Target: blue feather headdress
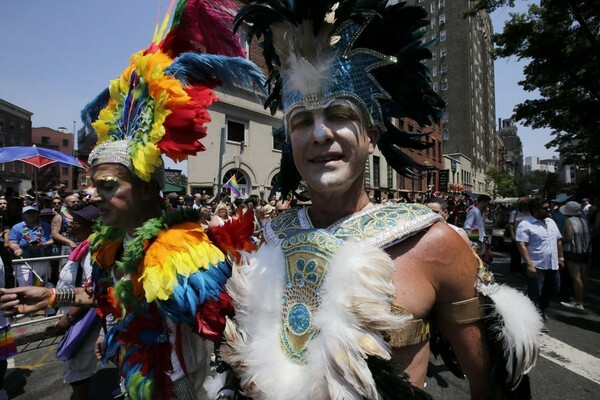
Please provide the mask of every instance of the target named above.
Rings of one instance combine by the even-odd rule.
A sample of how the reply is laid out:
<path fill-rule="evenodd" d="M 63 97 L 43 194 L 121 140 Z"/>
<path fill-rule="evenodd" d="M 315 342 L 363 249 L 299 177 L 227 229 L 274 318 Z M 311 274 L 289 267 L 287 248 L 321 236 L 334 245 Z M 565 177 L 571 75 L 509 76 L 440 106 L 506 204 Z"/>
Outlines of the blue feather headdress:
<path fill-rule="evenodd" d="M 427 22 L 424 8 L 399 4 L 387 6 L 387 0 L 248 0 L 236 17 L 236 28 L 245 23 L 249 39 L 253 37 L 262 39 L 263 54 L 269 71 L 270 94 L 265 104 L 273 112 L 282 108 L 286 117 L 297 107 L 313 109 L 322 107 L 334 98 L 347 98 L 359 105 L 368 118 L 370 126 L 377 128 L 381 133 L 377 144 L 388 163 L 401 174 L 410 175 L 413 169 L 426 169 L 401 152 L 400 148 L 424 148 L 429 145 L 420 140 L 423 134 L 414 134 L 403 131 L 393 124 L 394 119 L 410 118 L 422 126 L 430 125 L 439 118 L 444 103 L 432 89 L 429 71 L 422 61 L 432 57 L 423 39 Z M 283 169 L 295 165 L 289 160 L 282 159 L 283 191 L 294 190 L 300 177 L 295 170 Z M 291 151 L 283 151 L 283 157 L 290 156 Z"/>

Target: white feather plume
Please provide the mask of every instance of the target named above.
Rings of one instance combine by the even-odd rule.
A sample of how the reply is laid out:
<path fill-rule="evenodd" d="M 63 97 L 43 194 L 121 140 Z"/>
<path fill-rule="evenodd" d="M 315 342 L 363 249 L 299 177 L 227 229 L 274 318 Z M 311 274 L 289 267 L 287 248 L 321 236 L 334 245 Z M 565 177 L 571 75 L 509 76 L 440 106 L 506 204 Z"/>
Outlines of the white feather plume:
<path fill-rule="evenodd" d="M 240 378 L 243 389 L 247 395 L 255 399 L 379 399 L 375 384 L 366 362 L 367 355 L 390 359 L 390 350 L 380 332 L 401 329 L 412 316 L 392 314 L 391 307 L 395 292 L 392 282 L 394 263 L 383 250 L 354 243 L 345 243 L 330 261 L 322 292 L 322 301 L 314 316 L 313 325 L 319 332 L 308 345 L 308 363 L 303 365 L 291 361 L 282 349 L 280 342 L 281 322 L 281 300 L 285 283 L 284 255 L 279 248 L 265 244 L 256 253 L 245 258 L 243 265 L 236 268 L 227 286 L 236 307 L 236 322 L 228 321 L 225 336 L 227 343 L 221 347 L 222 358 L 232 366 Z"/>
<path fill-rule="evenodd" d="M 288 87 L 301 93 L 305 96 L 318 93 L 330 83 L 332 68 L 336 53 L 332 49 L 330 41 L 331 25 L 324 24 L 318 35 L 314 36 L 312 21 L 306 21 L 298 26 L 286 21 L 272 25 L 273 43 L 277 53 L 281 55 L 282 69 L 282 76 L 286 77 L 286 83 Z"/>
<path fill-rule="evenodd" d="M 488 296 L 494 301 L 491 317 L 497 319 L 498 323 L 490 327 L 502 344 L 506 363 L 506 369 L 508 373 L 507 382 L 516 388 L 524 373 L 528 373 L 534 366 L 539 352 L 540 333 L 543 323 L 540 315 L 533 304 L 524 294 L 510 287 L 501 285 L 494 293 Z"/>

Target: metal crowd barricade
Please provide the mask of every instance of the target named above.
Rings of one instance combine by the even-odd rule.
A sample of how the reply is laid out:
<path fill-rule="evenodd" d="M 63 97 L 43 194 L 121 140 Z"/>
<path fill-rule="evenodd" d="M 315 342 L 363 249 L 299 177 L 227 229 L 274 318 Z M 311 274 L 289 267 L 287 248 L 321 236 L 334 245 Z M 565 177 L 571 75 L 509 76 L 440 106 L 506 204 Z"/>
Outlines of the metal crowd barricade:
<path fill-rule="evenodd" d="M 62 335 L 57 336 L 47 333 L 46 328 L 54 325 L 59 317 L 58 315 L 50 315 L 47 309 L 41 317 L 39 313 L 33 313 L 11 321 L 11 327 L 15 340 L 20 347 L 20 353 L 55 344 L 59 340 Z M 50 261 L 57 260 L 62 260 L 68 258 L 68 255 L 56 255 L 52 256 L 29 258 L 14 258 L 12 261 L 13 267 L 17 264 L 24 264 L 30 267 L 28 263 L 42 261 L 47 261 L 44 283 L 47 283 L 51 274 L 51 266 Z M 13 268 L 13 275 L 17 283 L 16 268 Z"/>

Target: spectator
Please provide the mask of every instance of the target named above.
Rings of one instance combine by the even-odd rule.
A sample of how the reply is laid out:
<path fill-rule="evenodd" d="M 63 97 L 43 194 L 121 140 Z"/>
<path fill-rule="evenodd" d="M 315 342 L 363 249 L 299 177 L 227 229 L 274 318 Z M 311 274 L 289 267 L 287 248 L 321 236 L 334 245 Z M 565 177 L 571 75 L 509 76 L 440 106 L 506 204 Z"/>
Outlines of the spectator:
<path fill-rule="evenodd" d="M 52 208 L 56 214 L 59 214 L 60 213 L 62 209 L 63 201 L 61 197 L 59 196 L 54 196 L 52 199 Z"/>
<path fill-rule="evenodd" d="M 425 201 L 425 205 L 437 214 L 441 215 L 451 228 L 455 230 L 470 246 L 471 243 L 469 237 L 463 229 L 456 226 L 447 222 L 449 216 L 447 203 L 443 198 L 439 197 L 433 197 Z"/>
<path fill-rule="evenodd" d="M 523 220 L 531 216 L 529 208 L 530 206 L 530 199 L 528 196 L 524 196 L 518 199 L 516 209 L 512 211 L 509 217 L 507 228 L 508 228 L 511 240 L 511 251 L 510 272 L 514 274 L 523 274 L 524 270 L 522 266 L 522 259 L 516 239 L 516 233 L 519 223 Z"/>
<path fill-rule="evenodd" d="M 52 244 L 51 226 L 47 223 L 39 219 L 39 212 L 36 206 L 27 206 L 23 208 L 23 221 L 13 226 L 9 235 L 10 247 L 16 257 L 25 258 L 29 258 L 42 257 L 46 255 L 45 249 Z M 25 264 L 21 262 L 15 266 L 17 282 L 19 286 L 27 286 L 33 284 L 35 274 L 44 281 L 49 277 L 47 272 L 50 264 L 46 261 L 36 261 Z"/>
<path fill-rule="evenodd" d="M 276 214 L 278 215 L 283 213 L 291 207 L 290 202 L 286 200 L 280 200 L 276 202 L 275 209 Z"/>
<path fill-rule="evenodd" d="M 229 208 L 226 204 L 220 203 L 216 208 L 213 216 L 210 223 L 210 227 L 223 226 L 227 222 L 231 220 L 229 212 Z"/>
<path fill-rule="evenodd" d="M 531 200 L 530 205 L 531 216 L 525 219 L 518 225 L 516 239 L 527 268 L 528 295 L 537 307 L 543 319 L 547 320 L 545 312 L 552 297 L 560 290 L 560 279 L 559 268 L 564 268 L 564 260 L 562 244 L 562 236 L 556 224 L 549 216 L 551 209 L 549 203 L 541 198 L 537 197 Z M 548 331 L 546 326 L 543 331 Z"/>
<path fill-rule="evenodd" d="M 567 268 L 572 280 L 576 299 L 572 302 L 560 302 L 563 306 L 574 309 L 583 310 L 585 297 L 587 290 L 587 274 L 586 268 L 589 261 L 591 249 L 591 235 L 588 221 L 583 215 L 581 205 L 573 200 L 560 207 L 560 212 L 568 217 L 565 223 L 565 230 L 563 238 L 564 257 Z"/>
<path fill-rule="evenodd" d="M 80 202 L 81 204 L 79 197 L 75 195 L 69 195 L 64 200 L 65 209 L 53 217 L 52 224 L 51 223 L 52 233 L 52 237 L 55 243 L 56 244 L 62 246 L 59 250 L 60 254 L 64 255 L 68 255 L 77 245 L 73 238 L 71 225 L 73 221 L 73 211 L 79 208 Z"/>
<path fill-rule="evenodd" d="M 590 210 L 592 206 L 589 200 L 589 198 L 583 198 L 582 203 L 582 209 L 583 213 L 586 218 L 589 216 Z"/>
<path fill-rule="evenodd" d="M 477 253 L 482 257 L 483 261 L 487 262 L 491 262 L 491 254 L 486 236 L 485 228 L 484 213 L 488 208 L 491 201 L 491 197 L 487 195 L 483 194 L 478 196 L 476 205 L 474 206 L 468 211 L 463 229 L 468 233 L 469 237 L 472 241 L 476 241 L 481 248 Z"/>

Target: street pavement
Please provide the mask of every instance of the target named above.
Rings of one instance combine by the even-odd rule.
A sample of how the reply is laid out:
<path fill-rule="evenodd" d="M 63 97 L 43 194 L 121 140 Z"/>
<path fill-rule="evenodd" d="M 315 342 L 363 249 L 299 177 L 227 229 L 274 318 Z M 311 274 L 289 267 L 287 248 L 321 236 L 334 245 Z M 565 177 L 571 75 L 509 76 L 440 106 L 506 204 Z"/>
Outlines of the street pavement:
<path fill-rule="evenodd" d="M 589 270 L 590 289 L 585 312 L 576 312 L 561 306 L 559 302 L 570 297 L 569 283 L 563 284 L 562 297 L 557 297 L 547 312 L 549 319 L 546 324 L 550 331 L 541 338 L 541 353 L 536 366 L 530 374 L 533 399 L 587 400 L 600 399 L 600 266 Z M 38 341 L 39 336 L 32 336 L 34 341 L 19 346 L 20 354 L 10 359 L 5 381 L 10 398 L 23 400 L 70 399 L 70 386 L 62 383 L 62 363 L 54 357 L 55 349 L 59 338 L 46 338 Z M 457 378 L 447 370 L 441 361 L 431 357 L 426 389 L 435 399 L 456 400 L 469 399 L 468 382 Z M 98 370 L 92 379 L 92 393 L 90 400 L 106 400 L 112 398 L 111 393 L 117 386 L 117 371 L 115 367 L 102 368 Z M 509 255 L 503 252 L 495 252 L 491 268 L 499 282 L 508 284 L 517 289 L 525 291 L 525 277 L 515 276 L 509 273 Z"/>

